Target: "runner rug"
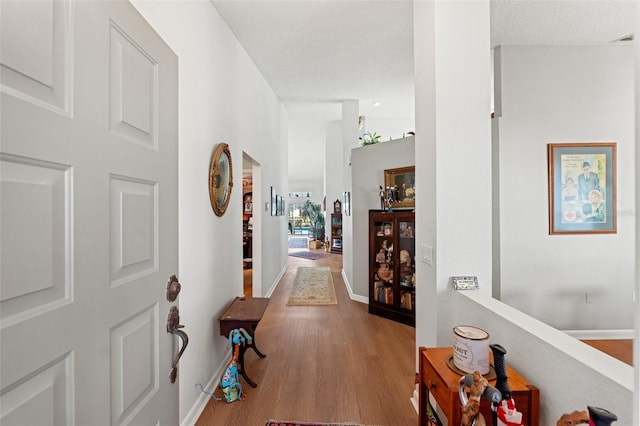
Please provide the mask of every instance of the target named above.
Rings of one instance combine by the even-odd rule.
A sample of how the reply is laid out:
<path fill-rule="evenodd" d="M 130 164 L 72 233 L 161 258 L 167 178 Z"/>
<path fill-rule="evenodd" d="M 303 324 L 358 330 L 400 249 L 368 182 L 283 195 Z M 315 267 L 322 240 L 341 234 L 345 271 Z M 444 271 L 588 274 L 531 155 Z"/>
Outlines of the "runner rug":
<path fill-rule="evenodd" d="M 264 426 L 364 426 L 359 423 L 328 423 L 306 422 L 288 421 L 268 420 Z"/>
<path fill-rule="evenodd" d="M 292 306 L 317 305 L 333 305 L 337 304 L 337 300 L 331 272 L 329 267 L 298 267 L 287 305 Z"/>

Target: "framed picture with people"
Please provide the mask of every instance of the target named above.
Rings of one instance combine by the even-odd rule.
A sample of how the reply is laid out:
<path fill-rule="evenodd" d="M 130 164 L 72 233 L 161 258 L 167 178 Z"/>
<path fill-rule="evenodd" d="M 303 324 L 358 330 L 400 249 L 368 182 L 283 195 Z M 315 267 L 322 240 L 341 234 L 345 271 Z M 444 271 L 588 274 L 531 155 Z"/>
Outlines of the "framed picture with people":
<path fill-rule="evenodd" d="M 548 143 L 549 231 L 550 235 L 561 234 L 616 233 L 616 142 L 595 142 L 593 143 Z"/>
<path fill-rule="evenodd" d="M 415 165 L 406 167 L 384 170 L 384 177 L 387 196 L 387 202 L 390 207 L 394 209 L 398 208 L 415 207 Z"/>

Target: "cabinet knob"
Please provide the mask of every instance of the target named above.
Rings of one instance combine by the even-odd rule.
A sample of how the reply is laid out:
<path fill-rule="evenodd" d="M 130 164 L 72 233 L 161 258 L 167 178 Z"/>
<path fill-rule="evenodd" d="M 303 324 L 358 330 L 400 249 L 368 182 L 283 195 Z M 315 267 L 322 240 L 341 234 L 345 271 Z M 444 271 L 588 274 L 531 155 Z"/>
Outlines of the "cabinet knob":
<path fill-rule="evenodd" d="M 430 387 L 431 389 L 435 389 L 436 387 L 436 383 L 434 381 L 430 381 Z"/>

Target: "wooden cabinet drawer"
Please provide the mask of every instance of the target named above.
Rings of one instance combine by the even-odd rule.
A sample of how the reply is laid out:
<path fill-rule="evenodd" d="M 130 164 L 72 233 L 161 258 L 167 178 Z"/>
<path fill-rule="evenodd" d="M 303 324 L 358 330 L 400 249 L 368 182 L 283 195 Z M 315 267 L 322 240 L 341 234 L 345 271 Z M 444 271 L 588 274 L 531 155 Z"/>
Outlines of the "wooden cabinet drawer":
<path fill-rule="evenodd" d="M 436 371 L 431 363 L 425 363 L 424 366 L 423 379 L 430 393 L 432 393 L 439 406 L 446 412 L 452 407 L 453 402 L 451 399 L 451 392 L 444 380 Z"/>

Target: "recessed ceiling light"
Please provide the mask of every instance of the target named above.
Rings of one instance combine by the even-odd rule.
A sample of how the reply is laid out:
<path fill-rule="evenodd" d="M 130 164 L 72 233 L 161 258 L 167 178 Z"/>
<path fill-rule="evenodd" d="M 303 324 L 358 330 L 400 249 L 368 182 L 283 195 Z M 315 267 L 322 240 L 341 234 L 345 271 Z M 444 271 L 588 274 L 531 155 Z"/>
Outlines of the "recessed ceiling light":
<path fill-rule="evenodd" d="M 374 100 L 373 105 L 376 107 L 380 106 L 380 102 L 376 101 L 375 102 Z"/>

